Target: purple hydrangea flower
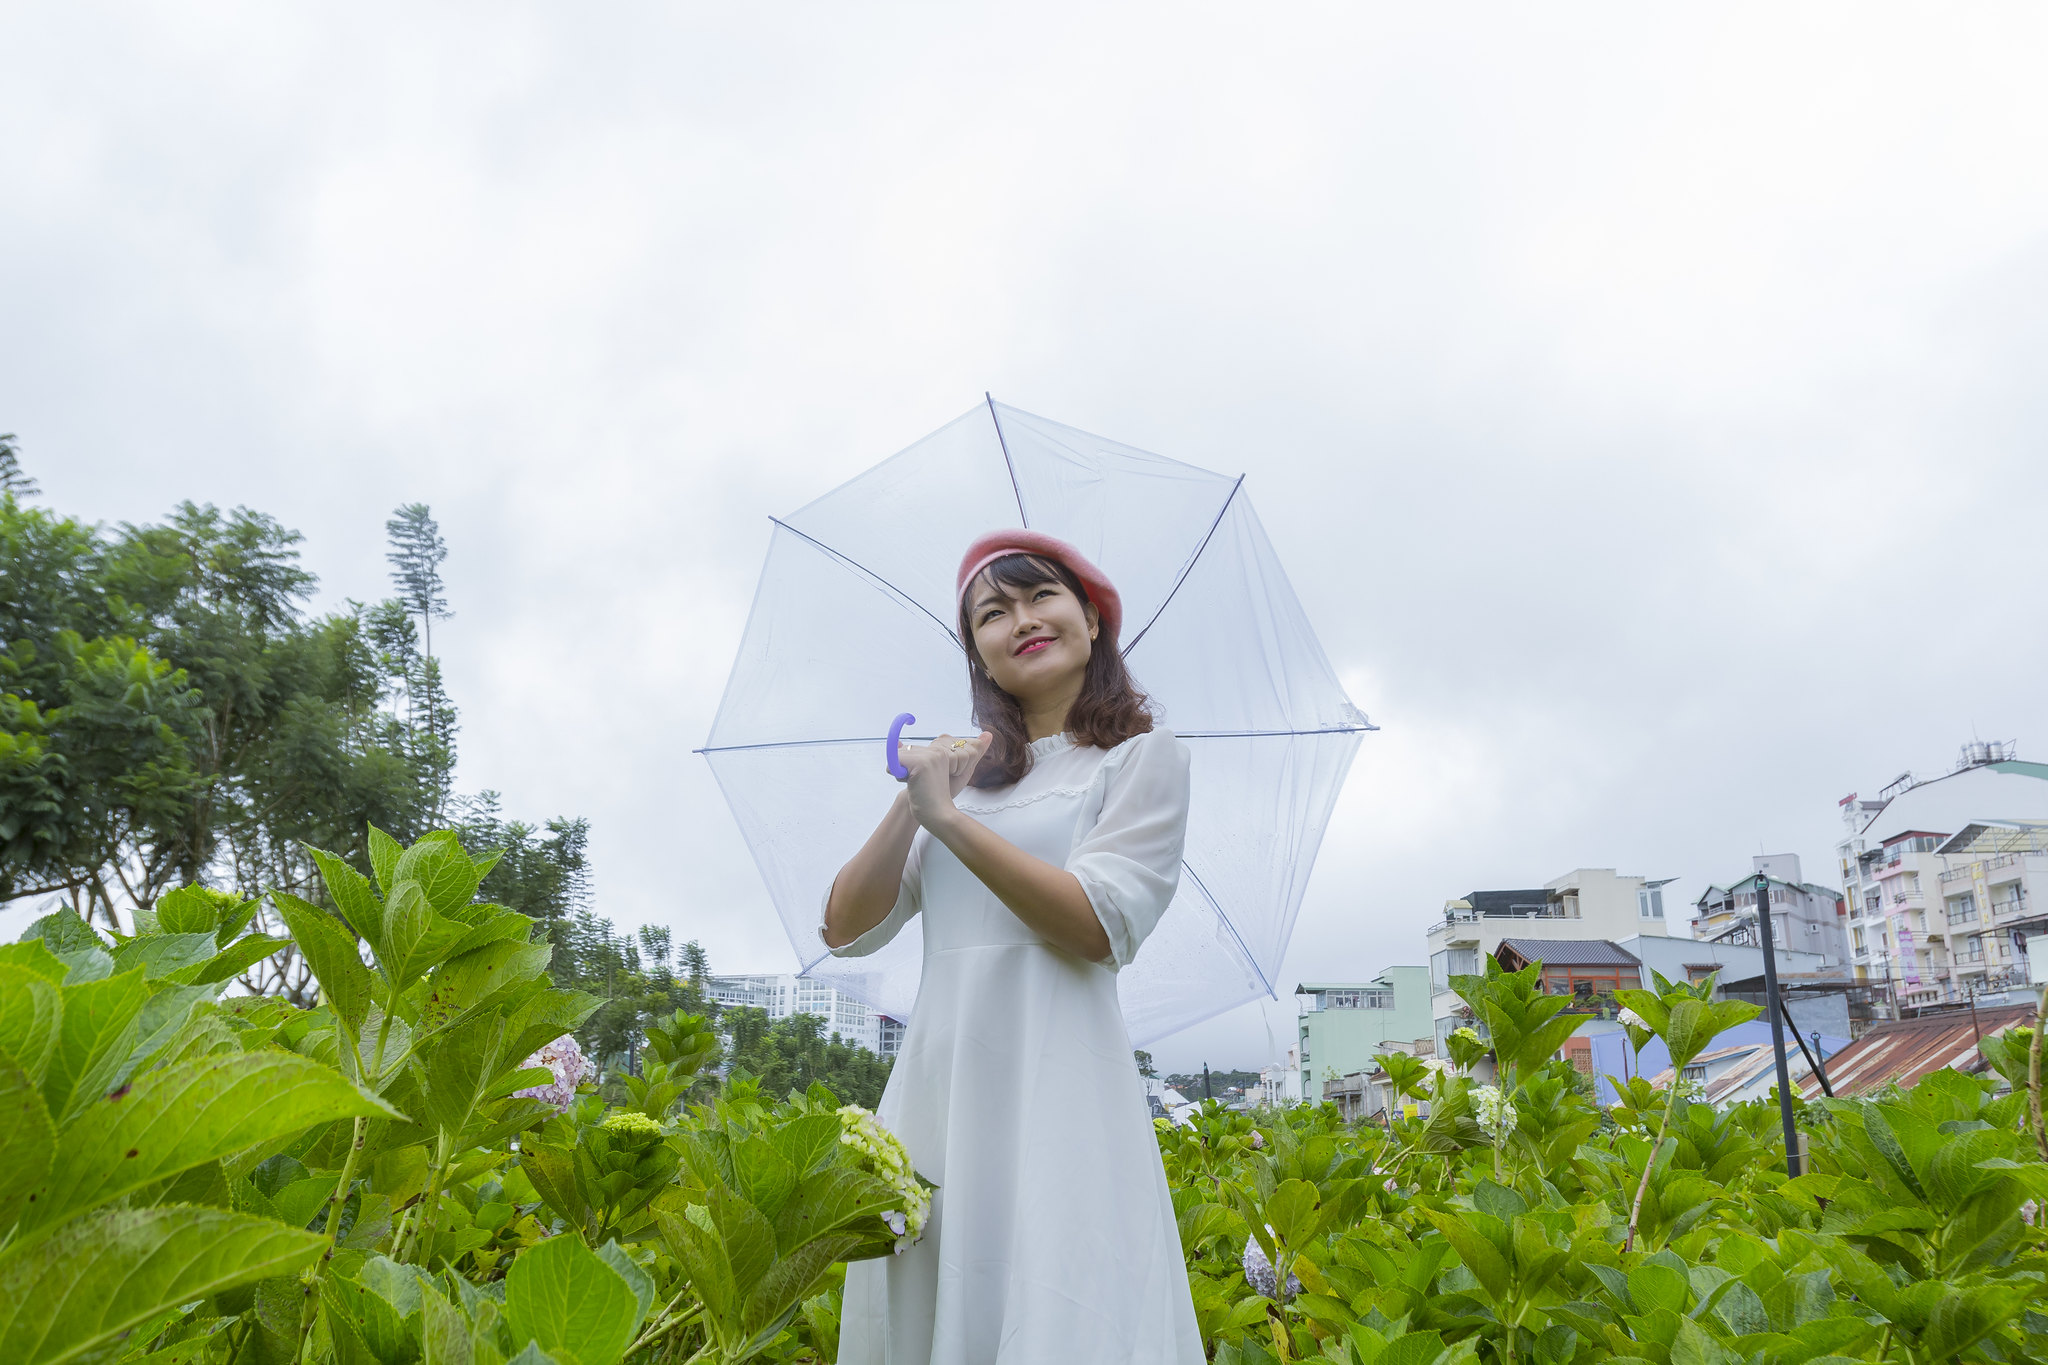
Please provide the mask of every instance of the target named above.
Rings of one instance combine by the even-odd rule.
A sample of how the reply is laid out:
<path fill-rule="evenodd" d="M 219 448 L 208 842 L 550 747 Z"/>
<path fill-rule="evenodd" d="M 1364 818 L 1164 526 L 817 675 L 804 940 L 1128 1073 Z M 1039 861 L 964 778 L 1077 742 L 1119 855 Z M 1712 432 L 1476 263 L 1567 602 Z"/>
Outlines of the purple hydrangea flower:
<path fill-rule="evenodd" d="M 521 1064 L 522 1068 L 544 1067 L 553 1073 L 554 1081 L 550 1084 L 526 1088 L 514 1093 L 520 1097 L 537 1099 L 549 1104 L 559 1112 L 567 1110 L 573 1102 L 578 1085 L 590 1076 L 592 1070 L 573 1035 L 566 1034 L 546 1044 Z"/>

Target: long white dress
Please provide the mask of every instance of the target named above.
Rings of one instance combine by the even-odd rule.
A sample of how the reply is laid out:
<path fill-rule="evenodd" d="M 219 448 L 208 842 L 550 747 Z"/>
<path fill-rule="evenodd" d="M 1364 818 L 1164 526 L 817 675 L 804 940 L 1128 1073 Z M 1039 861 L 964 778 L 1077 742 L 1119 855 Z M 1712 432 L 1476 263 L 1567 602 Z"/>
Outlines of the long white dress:
<path fill-rule="evenodd" d="M 1012 914 L 950 851 L 921 830 L 914 839 L 896 905 L 884 922 L 835 952 L 852 957 L 875 951 L 922 912 L 923 974 L 912 1020 L 877 1112 L 904 1141 L 918 1170 L 940 1186 L 925 1237 L 902 1255 L 852 1264 L 846 1278 L 839 1359 L 845 1365 L 1198 1365 L 1204 1358 L 1163 1168 L 1118 1000 L 1115 969 L 1128 964 L 1171 900 L 1179 877 L 1189 798 L 1188 751 L 1169 731 L 1155 730 L 1105 751 L 1058 736 L 1034 742 L 1034 768 L 1014 787 L 964 790 L 955 805 L 1027 852 L 1069 870 L 1080 880 L 1112 944 L 1113 961 L 1092 964 L 1049 944 Z"/>

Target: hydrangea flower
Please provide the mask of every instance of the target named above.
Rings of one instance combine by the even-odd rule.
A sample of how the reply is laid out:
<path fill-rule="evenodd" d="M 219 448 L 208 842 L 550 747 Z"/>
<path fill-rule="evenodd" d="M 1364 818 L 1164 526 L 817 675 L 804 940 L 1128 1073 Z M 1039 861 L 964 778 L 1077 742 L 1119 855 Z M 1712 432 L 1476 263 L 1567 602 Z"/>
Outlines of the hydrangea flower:
<path fill-rule="evenodd" d="M 1651 1032 L 1650 1026 L 1636 1012 L 1629 1008 L 1624 1007 L 1618 1012 L 1617 1021 L 1625 1027 Z"/>
<path fill-rule="evenodd" d="M 1260 1247 L 1255 1237 L 1248 1237 L 1242 1260 L 1242 1266 L 1247 1283 L 1255 1292 L 1269 1299 L 1277 1299 L 1277 1278 L 1272 1263 Z M 1290 1272 L 1287 1285 L 1287 1295 L 1291 1298 L 1302 1291 L 1301 1282 Z M 1267 1231 L 1273 1232 L 1269 1224 Z"/>
<path fill-rule="evenodd" d="M 895 1254 L 901 1254 L 921 1237 L 930 1209 L 930 1192 L 917 1178 L 907 1151 L 898 1137 L 881 1124 L 874 1114 L 860 1106 L 846 1105 L 836 1111 L 842 1122 L 841 1143 L 855 1150 L 867 1172 L 880 1178 L 902 1197 L 904 1208 L 883 1213 L 883 1220 L 896 1235 Z"/>
<path fill-rule="evenodd" d="M 660 1135 L 663 1131 L 662 1124 L 639 1110 L 621 1110 L 608 1115 L 602 1122 L 602 1127 L 613 1132 L 630 1135 Z"/>
<path fill-rule="evenodd" d="M 522 1068 L 547 1068 L 554 1076 L 553 1083 L 522 1089 L 513 1093 L 520 1097 L 538 1099 L 552 1106 L 559 1113 L 565 1111 L 573 1104 L 577 1087 L 594 1072 L 573 1035 L 565 1034 L 544 1045 L 520 1064 Z"/>
<path fill-rule="evenodd" d="M 1517 1126 L 1518 1114 L 1514 1106 L 1496 1086 L 1480 1086 L 1472 1092 L 1479 1123 L 1498 1143 Z"/>
<path fill-rule="evenodd" d="M 1476 1044 L 1483 1044 L 1483 1040 L 1479 1036 L 1474 1028 L 1470 1026 L 1462 1026 L 1452 1031 L 1451 1036 L 1464 1039 Z"/>

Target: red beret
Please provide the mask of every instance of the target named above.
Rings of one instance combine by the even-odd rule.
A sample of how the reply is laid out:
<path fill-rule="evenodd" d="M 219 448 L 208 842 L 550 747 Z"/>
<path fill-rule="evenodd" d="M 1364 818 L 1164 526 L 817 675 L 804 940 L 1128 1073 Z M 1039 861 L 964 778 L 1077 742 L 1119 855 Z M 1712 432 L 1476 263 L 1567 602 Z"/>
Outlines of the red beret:
<path fill-rule="evenodd" d="M 1121 620 L 1121 602 L 1118 593 L 1099 569 L 1066 542 L 1042 533 L 1023 529 L 993 531 L 977 539 L 967 550 L 961 562 L 956 585 L 956 596 L 963 592 L 970 581 L 993 561 L 1011 554 L 1028 554 L 1055 561 L 1070 570 L 1082 583 L 1090 600 L 1099 610 L 1101 630 L 1110 642 L 1117 641 Z"/>

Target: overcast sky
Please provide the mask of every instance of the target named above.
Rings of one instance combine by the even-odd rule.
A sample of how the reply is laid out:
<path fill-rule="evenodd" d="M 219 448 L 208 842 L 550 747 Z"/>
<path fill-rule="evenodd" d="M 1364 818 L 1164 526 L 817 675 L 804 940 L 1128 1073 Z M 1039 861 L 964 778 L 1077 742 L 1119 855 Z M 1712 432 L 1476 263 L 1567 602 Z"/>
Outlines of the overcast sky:
<path fill-rule="evenodd" d="M 158 517 L 182 498 L 263 509 L 304 531 L 323 606 L 386 593 L 383 522 L 398 502 L 428 501 L 447 534 L 454 620 L 434 633 L 463 719 L 461 786 L 501 789 L 509 813 L 591 817 L 600 912 L 702 939 L 719 970 L 788 970 L 795 960 L 700 757 L 775 514 L 787 512 L 993 394 L 1020 408 L 1218 470 L 1241 471 L 1332 659 L 1373 720 L 1312 880 L 1282 986 L 1424 960 L 1426 923 L 1466 890 L 1538 884 L 1580 865 L 1677 878 L 1686 896 L 1784 850 L 1830 881 L 1837 798 L 1946 765 L 1973 735 L 2048 759 L 2042 599 L 2048 426 L 2048 20 L 2037 6 L 1066 6 L 291 6 L 9 6 L 0 16 L 0 414 L 53 507 L 107 523 Z M 1291 1032 L 1286 995 L 1158 1045 L 1169 1066 L 1257 1066 Z"/>

